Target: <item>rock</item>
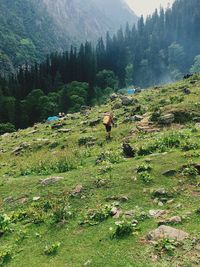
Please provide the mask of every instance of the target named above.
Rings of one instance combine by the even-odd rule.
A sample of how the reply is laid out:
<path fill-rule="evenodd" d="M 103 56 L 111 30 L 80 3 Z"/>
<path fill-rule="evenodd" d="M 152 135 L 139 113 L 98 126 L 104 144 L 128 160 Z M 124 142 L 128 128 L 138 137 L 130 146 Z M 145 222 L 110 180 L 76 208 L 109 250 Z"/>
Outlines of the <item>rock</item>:
<path fill-rule="evenodd" d="M 82 105 L 80 109 L 81 111 L 86 110 L 91 110 L 91 107 L 89 106 L 83 105 L 83 107 Z"/>
<path fill-rule="evenodd" d="M 82 266 L 83 267 L 88 267 L 92 262 L 92 260 L 89 260 L 85 262 Z"/>
<path fill-rule="evenodd" d="M 186 74 L 186 76 L 185 74 L 183 78 L 186 79 L 187 79 L 193 76 L 193 74 Z"/>
<path fill-rule="evenodd" d="M 128 201 L 128 197 L 126 196 L 108 196 L 106 199 L 106 201 L 114 201 L 127 202 Z"/>
<path fill-rule="evenodd" d="M 49 177 L 51 178 L 47 178 L 41 181 L 40 183 L 44 186 L 50 185 L 55 183 L 58 182 L 58 181 L 63 179 L 63 177 Z"/>
<path fill-rule="evenodd" d="M 134 226 L 138 225 L 139 222 L 138 221 L 134 219 L 135 220 L 132 220 L 131 224 Z"/>
<path fill-rule="evenodd" d="M 21 204 L 25 204 L 28 200 L 28 198 L 26 197 L 22 197 L 18 199 L 17 198 L 16 202 Z"/>
<path fill-rule="evenodd" d="M 59 129 L 63 127 L 65 125 L 62 123 L 58 123 L 53 125 L 52 124 L 51 129 Z"/>
<path fill-rule="evenodd" d="M 170 113 L 165 115 L 164 115 L 159 118 L 158 123 L 162 125 L 168 125 L 174 122 L 175 118 L 174 114 Z"/>
<path fill-rule="evenodd" d="M 23 143 L 21 143 L 20 146 L 15 148 L 12 152 L 13 154 L 18 155 L 25 149 L 26 149 L 30 147 L 30 144 L 29 144 L 25 142 Z"/>
<path fill-rule="evenodd" d="M 193 120 L 195 122 L 200 123 L 200 117 L 194 117 Z"/>
<path fill-rule="evenodd" d="M 122 96 L 120 97 L 121 99 L 123 107 L 124 106 L 128 106 L 133 104 L 133 99 L 130 97 L 126 96 Z"/>
<path fill-rule="evenodd" d="M 72 131 L 72 129 L 59 129 L 58 132 L 61 133 L 68 133 Z"/>
<path fill-rule="evenodd" d="M 40 200 L 40 197 L 33 197 L 33 201 L 36 201 Z"/>
<path fill-rule="evenodd" d="M 195 126 L 196 128 L 200 128 L 200 123 L 196 123 Z"/>
<path fill-rule="evenodd" d="M 194 84 L 197 83 L 197 80 L 192 80 L 191 79 L 190 84 Z"/>
<path fill-rule="evenodd" d="M 10 196 L 6 198 L 2 201 L 7 204 L 14 202 L 14 198 Z"/>
<path fill-rule="evenodd" d="M 159 201 L 158 204 L 158 206 L 162 207 L 163 206 L 164 206 L 163 202 Z"/>
<path fill-rule="evenodd" d="M 123 143 L 122 147 L 124 156 L 128 158 L 134 157 L 136 152 L 135 151 L 128 143 Z"/>
<path fill-rule="evenodd" d="M 149 210 L 149 214 L 151 217 L 158 218 L 166 214 L 168 212 L 165 210 Z"/>
<path fill-rule="evenodd" d="M 74 189 L 70 194 L 70 196 L 74 197 L 81 194 L 83 190 L 83 186 L 81 185 L 77 185 Z"/>
<path fill-rule="evenodd" d="M 117 99 L 118 97 L 119 96 L 115 93 L 114 93 L 110 95 L 110 100 L 113 101 Z"/>
<path fill-rule="evenodd" d="M 161 239 L 165 238 L 172 239 L 179 241 L 183 241 L 185 239 L 189 237 L 189 234 L 181 230 L 179 230 L 175 228 L 168 226 L 162 225 L 158 227 L 158 228 L 151 232 L 146 236 L 147 240 L 152 240 L 152 241 Z"/>
<path fill-rule="evenodd" d="M 114 218 L 119 218 L 122 213 L 122 211 L 116 207 L 113 207 L 111 210 L 111 216 Z"/>
<path fill-rule="evenodd" d="M 141 121 L 145 118 L 143 116 L 139 115 L 135 115 L 132 117 L 132 121 Z"/>
<path fill-rule="evenodd" d="M 34 134 L 38 132 L 38 130 L 33 130 L 29 132 L 26 134 L 30 135 Z"/>
<path fill-rule="evenodd" d="M 141 93 L 142 90 L 140 88 L 136 88 L 135 90 L 135 94 Z"/>
<path fill-rule="evenodd" d="M 126 218 L 130 218 L 134 216 L 135 212 L 134 210 L 132 210 L 124 212 L 125 219 Z"/>
<path fill-rule="evenodd" d="M 117 102 L 111 107 L 114 109 L 120 109 L 122 106 L 122 102 Z"/>
<path fill-rule="evenodd" d="M 88 121 L 88 125 L 92 127 L 96 126 L 97 125 L 102 121 L 100 120 L 102 119 L 99 118 L 95 119 Z"/>
<path fill-rule="evenodd" d="M 182 220 L 180 216 L 174 216 L 168 219 L 164 220 L 158 222 L 158 225 L 163 225 L 174 224 L 178 224 L 182 222 Z"/>
<path fill-rule="evenodd" d="M 173 169 L 169 170 L 168 170 L 162 173 L 162 175 L 167 176 L 168 177 L 173 176 L 177 174 L 177 171 Z"/>
<path fill-rule="evenodd" d="M 187 88 L 183 88 L 183 93 L 187 95 L 191 94 L 191 91 Z"/>

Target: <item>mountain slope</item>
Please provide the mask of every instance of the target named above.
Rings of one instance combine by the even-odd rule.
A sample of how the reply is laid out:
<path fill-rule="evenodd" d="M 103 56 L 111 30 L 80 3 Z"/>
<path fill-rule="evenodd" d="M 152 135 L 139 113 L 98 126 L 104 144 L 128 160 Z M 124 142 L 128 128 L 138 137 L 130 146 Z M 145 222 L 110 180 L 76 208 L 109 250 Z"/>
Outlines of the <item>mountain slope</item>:
<path fill-rule="evenodd" d="M 74 114 L 68 114 L 57 128 L 51 124 L 38 124 L 34 127 L 11 134 L 6 134 L 0 137 L 0 242 L 0 262 L 13 267 L 66 266 L 70 267 L 91 266 L 97 267 L 106 266 L 112 267 L 133 266 L 170 266 L 185 266 L 199 266 L 199 229 L 200 217 L 199 213 L 200 153 L 199 139 L 200 135 L 200 76 L 195 75 L 189 79 L 173 84 L 143 91 L 133 96 L 134 101 L 124 101 L 128 98 L 112 95 L 113 100 L 102 106 Z M 183 230 L 189 234 L 189 238 L 178 242 L 161 237 L 160 241 L 148 242 L 145 238 L 148 233 L 158 227 L 158 224 L 167 224 L 176 229 Z M 105 141 L 105 130 L 101 123 L 102 112 L 113 109 L 117 128 L 113 128 L 111 141 Z M 135 157 L 125 159 L 121 147 L 122 142 L 128 142 L 136 151 Z"/>
<path fill-rule="evenodd" d="M 71 45 L 78 45 L 87 39 L 93 41 L 97 40 L 101 35 L 105 36 L 106 31 L 114 32 L 122 25 L 124 26 L 127 20 L 130 23 L 136 22 L 137 18 L 133 12 L 127 7 L 123 1 L 119 0 L 116 1 L 110 0 L 103 4 L 98 0 L 90 0 L 86 1 L 74 0 L 59 0 L 55 1 L 49 0 L 21 0 L 17 1 L 13 0 L 0 0 L 0 63 L 1 69 L 10 70 L 13 66 L 15 67 L 27 61 L 31 63 L 34 61 L 41 60 L 44 56 L 52 51 L 62 51 L 67 49 Z"/>

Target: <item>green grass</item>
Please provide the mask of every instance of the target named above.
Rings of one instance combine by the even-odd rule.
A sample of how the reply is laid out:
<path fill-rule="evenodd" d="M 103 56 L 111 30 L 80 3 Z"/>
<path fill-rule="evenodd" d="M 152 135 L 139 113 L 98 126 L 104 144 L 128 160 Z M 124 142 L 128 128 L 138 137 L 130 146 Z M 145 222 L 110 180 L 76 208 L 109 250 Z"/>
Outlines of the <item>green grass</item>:
<path fill-rule="evenodd" d="M 97 267 L 125 267 L 180 266 L 199 266 L 200 262 L 198 256 L 198 244 L 186 244 L 175 249 L 174 253 L 170 256 L 166 252 L 156 251 L 154 245 L 149 243 L 145 239 L 146 234 L 157 227 L 157 220 L 153 218 L 139 219 L 137 229 L 130 235 L 123 238 L 111 238 L 116 229 L 115 222 L 123 220 L 123 218 L 115 219 L 109 215 L 95 225 L 81 224 L 88 212 L 94 210 L 101 213 L 106 205 L 118 205 L 123 212 L 138 209 L 147 214 L 150 209 L 165 209 L 168 213 L 166 217 L 178 215 L 183 216 L 183 222 L 175 227 L 186 231 L 193 237 L 199 238 L 199 228 L 200 218 L 195 211 L 199 208 L 200 188 L 200 179 L 199 174 L 194 181 L 180 171 L 183 165 L 194 163 L 200 163 L 200 128 L 195 127 L 195 123 L 191 120 L 181 124 L 174 124 L 160 129 L 160 132 L 130 134 L 136 123 L 125 123 L 123 119 L 131 113 L 131 106 L 127 110 L 121 109 L 115 110 L 114 115 L 118 118 L 117 127 L 112 129 L 112 141 L 106 142 L 104 127 L 100 124 L 93 128 L 80 124 L 86 118 L 78 113 L 74 115 L 76 120 L 66 120 L 67 128 L 71 128 L 73 132 L 63 134 L 51 129 L 50 125 L 37 124 L 37 133 L 29 134 L 33 129 L 29 128 L 0 138 L 0 214 L 7 214 L 10 219 L 8 230 L 0 237 L 0 266 L 26 267 L 53 266 L 78 267 L 89 261 L 88 266 Z M 149 89 L 135 96 L 145 112 L 144 117 L 149 117 L 159 104 L 162 114 L 181 109 L 200 114 L 200 77 L 196 76 L 198 82 L 194 85 L 190 85 L 190 79 L 156 89 Z M 152 197 L 154 190 L 163 187 L 173 194 L 173 201 L 159 207 Z M 145 147 L 146 154 L 139 153 L 135 158 L 128 159 L 123 157 L 121 146 L 124 139 L 128 139 L 131 145 L 138 151 Z M 98 118 L 105 111 L 111 109 L 112 103 L 103 106 L 94 107 L 88 115 L 88 119 Z M 150 166 L 147 171 L 153 179 L 149 182 L 139 176 L 142 174 L 137 171 L 142 166 Z M 40 184 L 43 179 L 54 176 L 64 177 L 54 184 L 47 186 Z M 79 145 L 80 138 L 89 136 L 94 137 L 95 142 L 93 146 Z M 129 201 L 116 203 L 105 200 L 112 196 L 127 196 Z M 74 197 L 70 195 L 78 184 L 83 186 L 81 193 Z M 14 149 L 24 143 L 28 143 L 18 156 L 13 153 Z M 165 170 L 175 169 L 178 174 L 168 177 L 162 175 Z M 184 96 L 181 88 L 185 86 L 191 90 L 191 94 Z M 60 216 L 60 212 L 64 212 L 65 221 L 55 220 L 55 216 Z M 55 246 L 55 253 L 45 253 L 45 248 L 54 250 Z M 96 165 L 96 161 L 103 156 L 103 161 Z M 40 197 L 39 201 L 33 201 L 33 197 Z M 98 183 L 102 179 L 103 183 Z"/>

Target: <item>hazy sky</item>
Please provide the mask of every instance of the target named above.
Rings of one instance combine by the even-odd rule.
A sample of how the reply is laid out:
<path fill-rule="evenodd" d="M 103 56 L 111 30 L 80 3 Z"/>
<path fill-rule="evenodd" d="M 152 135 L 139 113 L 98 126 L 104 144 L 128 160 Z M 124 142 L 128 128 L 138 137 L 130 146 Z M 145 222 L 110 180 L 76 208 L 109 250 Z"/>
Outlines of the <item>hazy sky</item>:
<path fill-rule="evenodd" d="M 173 0 L 126 0 L 126 1 L 139 17 L 141 15 L 147 16 L 147 15 L 152 13 L 155 9 L 155 8 L 159 8 L 161 4 L 163 7 L 167 7 L 168 4 L 171 4 L 175 1 Z"/>

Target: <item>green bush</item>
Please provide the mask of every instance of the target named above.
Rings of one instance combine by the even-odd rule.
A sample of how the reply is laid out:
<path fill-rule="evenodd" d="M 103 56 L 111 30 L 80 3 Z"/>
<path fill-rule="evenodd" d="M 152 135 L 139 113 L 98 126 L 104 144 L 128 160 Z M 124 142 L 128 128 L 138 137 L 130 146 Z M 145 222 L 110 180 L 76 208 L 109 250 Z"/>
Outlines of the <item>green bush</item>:
<path fill-rule="evenodd" d="M 51 245 L 47 245 L 44 250 L 44 254 L 51 256 L 51 255 L 55 255 L 58 251 L 58 250 L 60 247 L 61 243 L 59 242 L 57 242 Z"/>
<path fill-rule="evenodd" d="M 119 221 L 121 222 L 116 222 L 117 227 L 112 237 L 115 238 L 120 238 L 118 239 L 126 237 L 132 234 L 134 229 L 134 227 L 132 223 L 128 221 Z"/>
<path fill-rule="evenodd" d="M 4 134 L 5 133 L 11 133 L 16 131 L 15 126 L 13 124 L 9 123 L 1 123 L 0 126 L 0 135 Z"/>

